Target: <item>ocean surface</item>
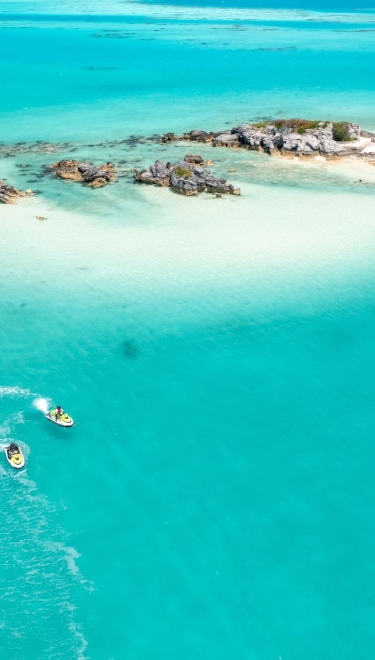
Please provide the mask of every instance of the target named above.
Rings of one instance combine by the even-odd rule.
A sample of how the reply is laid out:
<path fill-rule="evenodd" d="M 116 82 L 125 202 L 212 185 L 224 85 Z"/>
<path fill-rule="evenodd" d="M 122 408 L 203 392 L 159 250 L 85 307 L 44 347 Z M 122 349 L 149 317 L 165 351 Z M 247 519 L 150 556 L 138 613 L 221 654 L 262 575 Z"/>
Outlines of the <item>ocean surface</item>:
<path fill-rule="evenodd" d="M 193 150 L 213 160 L 212 171 L 242 188 L 241 198 L 182 198 L 169 190 L 134 185 L 131 172 L 158 159 L 175 161 L 193 149 L 190 144 L 161 145 L 153 136 L 164 131 L 217 130 L 250 120 L 296 116 L 353 121 L 375 130 L 375 9 L 343 0 L 272 2 L 182 0 L 174 3 L 73 1 L 37 0 L 33 2 L 0 2 L 0 178 L 37 195 L 0 208 L 0 443 L 16 440 L 24 448 L 27 468 L 17 473 L 0 457 L 0 660 L 373 660 L 375 649 L 374 481 L 375 397 L 375 168 L 368 164 L 301 162 L 198 145 Z M 98 190 L 53 179 L 44 166 L 66 157 L 116 163 L 119 175 L 114 185 Z M 56 403 L 64 407 L 76 420 L 73 429 L 57 428 L 42 413 Z"/>

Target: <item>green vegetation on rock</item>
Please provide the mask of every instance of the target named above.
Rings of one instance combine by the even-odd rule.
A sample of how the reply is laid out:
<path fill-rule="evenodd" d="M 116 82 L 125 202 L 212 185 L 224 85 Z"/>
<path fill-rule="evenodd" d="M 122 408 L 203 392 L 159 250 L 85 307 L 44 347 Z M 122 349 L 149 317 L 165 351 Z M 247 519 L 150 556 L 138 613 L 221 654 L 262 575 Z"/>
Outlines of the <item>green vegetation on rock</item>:
<path fill-rule="evenodd" d="M 325 129 L 329 123 L 328 121 L 314 120 L 310 120 L 295 118 L 293 119 L 285 119 L 275 120 L 273 123 L 271 120 L 267 122 L 265 121 L 259 122 L 253 125 L 257 128 L 264 128 L 268 125 L 274 125 L 278 130 L 282 130 L 284 128 L 290 128 L 293 132 L 297 132 L 300 134 L 304 134 L 308 130 L 312 130 L 317 128 L 321 128 Z"/>
<path fill-rule="evenodd" d="M 334 122 L 333 125 L 333 139 L 340 142 L 343 141 L 343 142 L 352 140 L 352 139 L 349 134 L 349 130 L 350 124 L 347 122 Z"/>
<path fill-rule="evenodd" d="M 284 120 L 277 120 L 275 123 L 275 127 L 278 129 L 289 128 L 296 132 L 300 134 L 304 134 L 307 129 L 314 129 L 318 127 L 321 122 L 320 120 L 310 120 L 302 119 L 294 118 L 296 119 Z"/>
<path fill-rule="evenodd" d="M 178 176 L 187 179 L 191 176 L 192 172 L 191 171 L 180 166 L 177 166 L 175 171 Z"/>

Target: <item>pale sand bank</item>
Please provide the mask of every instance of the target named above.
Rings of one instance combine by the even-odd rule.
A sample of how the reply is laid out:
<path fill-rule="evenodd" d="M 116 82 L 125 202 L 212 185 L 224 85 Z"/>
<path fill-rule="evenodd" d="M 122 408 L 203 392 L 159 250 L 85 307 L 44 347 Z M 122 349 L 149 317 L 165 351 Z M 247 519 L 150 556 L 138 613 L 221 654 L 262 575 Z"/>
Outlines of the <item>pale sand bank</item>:
<path fill-rule="evenodd" d="M 18 205 L 1 208 L 3 242 L 2 279 L 11 281 L 22 298 L 47 295 L 51 304 L 73 301 L 81 297 L 88 308 L 123 299 L 141 308 L 146 323 L 147 310 L 159 316 L 163 325 L 193 322 L 198 308 L 201 319 L 208 299 L 213 302 L 206 315 L 212 319 L 214 307 L 219 318 L 230 310 L 232 294 L 236 292 L 236 307 L 241 296 L 245 308 L 253 314 L 266 313 L 277 314 L 289 306 L 296 308 L 302 303 L 306 314 L 319 300 L 319 305 L 345 298 L 358 285 L 373 282 L 375 275 L 375 218 L 372 195 L 338 194 L 251 185 L 244 185 L 242 198 L 216 199 L 204 194 L 199 198 L 183 198 L 160 188 L 142 188 L 141 195 L 145 204 L 130 204 L 115 221 L 64 211 L 40 198 L 22 200 Z M 43 222 L 36 220 L 38 214 L 49 218 Z M 346 283 L 350 272 L 350 288 Z"/>

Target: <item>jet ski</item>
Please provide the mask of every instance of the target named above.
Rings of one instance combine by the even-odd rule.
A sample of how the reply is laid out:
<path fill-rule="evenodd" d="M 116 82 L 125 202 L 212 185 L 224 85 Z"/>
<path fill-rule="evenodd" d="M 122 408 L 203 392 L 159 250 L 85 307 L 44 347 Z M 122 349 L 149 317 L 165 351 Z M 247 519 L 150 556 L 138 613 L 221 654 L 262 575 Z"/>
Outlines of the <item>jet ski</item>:
<path fill-rule="evenodd" d="M 19 469 L 25 466 L 25 459 L 21 449 L 16 443 L 13 442 L 9 445 L 4 447 L 4 452 L 8 462 L 14 469 Z"/>
<path fill-rule="evenodd" d="M 72 418 L 64 411 L 61 408 L 59 411 L 56 409 L 52 409 L 44 416 L 48 419 L 58 425 L 65 427 L 69 427 L 73 426 L 74 422 Z"/>

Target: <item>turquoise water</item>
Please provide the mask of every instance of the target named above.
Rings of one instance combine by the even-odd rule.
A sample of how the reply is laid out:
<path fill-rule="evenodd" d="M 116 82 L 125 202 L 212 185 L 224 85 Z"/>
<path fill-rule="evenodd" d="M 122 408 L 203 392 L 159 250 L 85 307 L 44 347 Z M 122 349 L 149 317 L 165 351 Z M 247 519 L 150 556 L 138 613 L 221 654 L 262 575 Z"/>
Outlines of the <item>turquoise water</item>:
<path fill-rule="evenodd" d="M 51 3 L 0 3 L 2 81 L 0 175 L 21 188 L 39 189 L 38 196 L 1 209 L 0 328 L 2 363 L 0 386 L 0 441 L 19 440 L 27 458 L 27 469 L 17 474 L 1 459 L 0 651 L 5 660 L 123 660 L 164 659 L 313 660 L 370 660 L 375 644 L 373 482 L 374 392 L 375 168 L 283 161 L 253 153 L 197 148 L 204 157 L 214 159 L 213 171 L 242 187 L 242 197 L 183 199 L 167 190 L 134 186 L 131 171 L 159 157 L 174 160 L 192 149 L 189 145 L 162 146 L 151 140 L 129 141 L 131 135 L 150 137 L 157 131 L 223 127 L 256 117 L 298 115 L 350 119 L 375 129 L 373 77 L 375 62 L 372 14 L 359 17 L 352 6 L 326 7 L 347 13 L 327 20 L 327 15 L 263 15 L 255 20 L 206 7 L 193 19 L 188 9 L 145 3 L 103 7 L 94 4 L 89 21 L 65 1 L 56 15 Z M 68 155 L 119 164 L 118 182 L 97 192 L 45 176 L 44 166 Z M 42 408 L 53 403 L 64 406 L 77 421 L 73 429 L 61 429 L 43 419 Z M 37 140 L 54 142 L 48 152 Z"/>

